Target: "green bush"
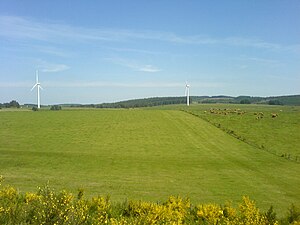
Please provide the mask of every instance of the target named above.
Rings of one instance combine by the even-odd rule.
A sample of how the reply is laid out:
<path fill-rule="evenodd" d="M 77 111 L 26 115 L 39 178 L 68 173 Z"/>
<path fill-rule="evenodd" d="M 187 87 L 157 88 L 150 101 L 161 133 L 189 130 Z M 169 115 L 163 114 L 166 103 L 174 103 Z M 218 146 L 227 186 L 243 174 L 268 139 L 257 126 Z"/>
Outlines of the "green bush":
<path fill-rule="evenodd" d="M 50 107 L 50 110 L 57 111 L 58 110 L 62 110 L 62 107 L 59 105 L 54 105 Z"/>

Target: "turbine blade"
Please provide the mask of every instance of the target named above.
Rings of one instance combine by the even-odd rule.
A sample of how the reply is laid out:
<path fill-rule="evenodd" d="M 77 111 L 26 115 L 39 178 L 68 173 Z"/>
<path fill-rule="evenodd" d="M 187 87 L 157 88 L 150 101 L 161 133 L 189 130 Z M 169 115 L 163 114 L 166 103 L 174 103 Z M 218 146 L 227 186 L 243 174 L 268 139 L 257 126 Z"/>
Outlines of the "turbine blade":
<path fill-rule="evenodd" d="M 37 82 L 32 88 L 31 91 L 37 86 Z"/>
<path fill-rule="evenodd" d="M 36 83 L 38 83 L 38 70 L 36 70 Z"/>
<path fill-rule="evenodd" d="M 39 88 L 42 90 L 44 90 L 44 87 L 43 89 L 41 85 L 39 85 Z"/>

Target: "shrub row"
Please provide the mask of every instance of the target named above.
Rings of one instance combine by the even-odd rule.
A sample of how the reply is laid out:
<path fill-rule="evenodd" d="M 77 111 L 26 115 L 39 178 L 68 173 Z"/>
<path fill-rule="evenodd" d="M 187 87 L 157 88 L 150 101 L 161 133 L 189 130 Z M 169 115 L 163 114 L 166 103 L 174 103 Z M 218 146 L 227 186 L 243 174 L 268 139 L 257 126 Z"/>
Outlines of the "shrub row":
<path fill-rule="evenodd" d="M 36 193 L 28 192 L 24 194 L 20 193 L 14 188 L 9 185 L 0 189 L 0 224 L 103 224 L 233 224 L 265 224 L 300 224 L 300 214 L 298 209 L 294 205 L 290 208 L 286 218 L 278 221 L 272 207 L 265 213 L 261 212 L 256 206 L 254 201 L 250 200 L 249 197 L 243 197 L 242 201 L 237 208 L 233 208 L 229 202 L 223 205 L 211 204 L 200 204 L 192 207 L 189 198 L 184 198 L 171 196 L 166 202 L 161 203 L 157 203 L 138 201 L 128 201 L 116 204 L 112 204 L 108 197 L 103 197 L 99 196 L 88 199 L 84 198 L 83 190 L 79 190 L 78 194 L 74 195 L 66 191 L 55 192 L 47 186 L 38 189 Z"/>

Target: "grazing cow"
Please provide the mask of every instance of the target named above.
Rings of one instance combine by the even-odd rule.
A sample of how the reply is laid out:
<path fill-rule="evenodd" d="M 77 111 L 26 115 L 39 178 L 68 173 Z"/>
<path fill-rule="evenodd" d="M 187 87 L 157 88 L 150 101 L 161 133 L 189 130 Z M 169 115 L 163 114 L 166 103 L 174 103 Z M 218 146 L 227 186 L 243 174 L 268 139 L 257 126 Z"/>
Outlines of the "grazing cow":
<path fill-rule="evenodd" d="M 275 113 L 271 113 L 272 118 L 275 118 L 279 115 Z"/>

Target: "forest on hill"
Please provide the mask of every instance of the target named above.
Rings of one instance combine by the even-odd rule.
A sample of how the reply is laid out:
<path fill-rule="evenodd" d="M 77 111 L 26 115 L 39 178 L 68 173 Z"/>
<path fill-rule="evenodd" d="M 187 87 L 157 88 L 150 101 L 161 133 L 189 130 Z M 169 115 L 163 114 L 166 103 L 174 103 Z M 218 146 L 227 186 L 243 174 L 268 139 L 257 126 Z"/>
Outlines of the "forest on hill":
<path fill-rule="evenodd" d="M 300 95 L 277 96 L 265 97 L 241 96 L 236 97 L 220 95 L 218 96 L 190 96 L 190 104 L 196 103 L 200 104 L 213 103 L 238 104 L 256 104 L 279 105 L 289 105 L 300 106 Z M 167 105 L 178 104 L 186 104 L 186 97 L 182 96 L 183 97 L 155 97 L 139 99 L 135 99 L 111 103 L 91 104 L 59 104 L 59 106 L 68 107 L 74 107 L 97 108 L 130 108 L 147 107 Z M 0 103 L 0 108 L 19 108 L 22 106 L 15 100 L 8 103 Z M 24 104 L 24 107 L 31 108 L 37 105 L 34 104 Z M 45 107 L 50 105 L 42 105 Z"/>
<path fill-rule="evenodd" d="M 263 97 L 241 96 L 236 97 L 226 96 L 221 95 L 219 96 L 190 96 L 190 103 L 197 103 L 201 104 L 210 103 L 220 103 L 243 104 L 259 104 L 280 105 L 300 105 L 300 95 L 281 96 L 269 97 Z M 70 104 L 64 106 L 77 107 L 81 107 L 104 108 L 127 108 L 148 107 L 165 105 L 178 104 L 186 104 L 186 97 L 151 97 L 153 98 L 136 99 L 124 101 L 121 101 L 113 103 L 91 104 Z"/>

